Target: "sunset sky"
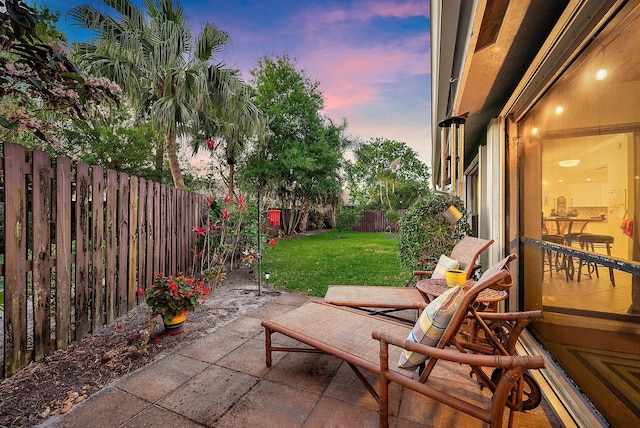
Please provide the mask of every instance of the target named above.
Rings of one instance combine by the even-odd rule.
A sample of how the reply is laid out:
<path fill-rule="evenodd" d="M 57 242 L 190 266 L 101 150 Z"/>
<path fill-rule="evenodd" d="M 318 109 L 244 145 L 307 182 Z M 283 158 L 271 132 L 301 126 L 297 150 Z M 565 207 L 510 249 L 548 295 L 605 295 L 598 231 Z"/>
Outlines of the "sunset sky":
<path fill-rule="evenodd" d="M 182 4 L 191 21 L 194 32 L 199 32 L 205 22 L 209 22 L 230 33 L 231 45 L 224 54 L 224 61 L 230 66 L 240 69 L 246 81 L 250 81 L 249 71 L 260 57 L 287 54 L 298 61 L 298 69 L 304 69 L 309 77 L 320 82 L 320 88 L 325 100 L 325 114 L 337 122 L 347 118 L 349 135 L 360 140 L 381 137 L 405 142 L 416 151 L 424 162 L 430 164 L 430 68 L 429 0 L 370 0 L 352 1 L 342 0 L 228 0 L 224 1 L 182 0 Z M 66 12 L 72 7 L 86 1 L 72 0 L 38 0 L 62 13 L 60 26 L 70 40 L 86 37 L 70 28 L 66 19 Z"/>

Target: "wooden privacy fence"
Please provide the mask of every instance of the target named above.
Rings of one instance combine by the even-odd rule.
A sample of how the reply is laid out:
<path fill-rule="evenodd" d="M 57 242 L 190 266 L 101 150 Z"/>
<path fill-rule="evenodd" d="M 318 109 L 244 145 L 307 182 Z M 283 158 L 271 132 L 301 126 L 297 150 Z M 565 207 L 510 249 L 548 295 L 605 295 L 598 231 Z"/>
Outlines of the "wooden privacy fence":
<path fill-rule="evenodd" d="M 206 205 L 199 195 L 126 174 L 81 163 L 75 165 L 64 156 L 54 160 L 47 154 L 36 150 L 31 154 L 19 145 L 4 143 L 0 167 L 3 181 L 0 196 L 4 211 L 4 235 L 1 240 L 3 257 L 0 261 L 0 280 L 4 281 L 5 296 L 3 376 L 10 376 L 32 361 L 39 361 L 52 350 L 64 348 L 71 341 L 81 339 L 143 301 L 136 294 L 137 288 L 149 288 L 156 273 L 176 274 L 192 272 L 196 250 L 191 227 L 198 224 L 199 214 Z"/>
<path fill-rule="evenodd" d="M 360 232 L 397 232 L 397 230 L 393 230 L 386 217 L 386 211 L 382 210 L 373 210 L 369 211 L 362 211 L 359 222 L 352 227 L 352 230 Z M 397 212 L 403 215 L 406 211 L 406 209 L 401 209 Z"/>

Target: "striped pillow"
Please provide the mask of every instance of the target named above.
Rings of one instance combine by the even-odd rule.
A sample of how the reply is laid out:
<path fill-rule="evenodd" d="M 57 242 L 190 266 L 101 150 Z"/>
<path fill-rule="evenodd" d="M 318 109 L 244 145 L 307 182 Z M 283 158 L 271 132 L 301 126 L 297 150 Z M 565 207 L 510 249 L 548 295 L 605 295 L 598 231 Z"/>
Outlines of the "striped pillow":
<path fill-rule="evenodd" d="M 460 305 L 464 296 L 464 292 L 460 285 L 447 290 L 428 305 L 422 313 L 406 340 L 430 346 L 436 346 L 449 323 L 453 315 Z M 404 350 L 400 357 L 398 366 L 404 368 L 412 368 L 426 361 L 428 357 L 413 351 Z"/>
<path fill-rule="evenodd" d="M 441 255 L 432 275 L 431 278 L 436 279 L 441 278 L 445 278 L 446 271 L 452 269 L 459 269 L 459 261 L 451 258 L 445 255 Z"/>

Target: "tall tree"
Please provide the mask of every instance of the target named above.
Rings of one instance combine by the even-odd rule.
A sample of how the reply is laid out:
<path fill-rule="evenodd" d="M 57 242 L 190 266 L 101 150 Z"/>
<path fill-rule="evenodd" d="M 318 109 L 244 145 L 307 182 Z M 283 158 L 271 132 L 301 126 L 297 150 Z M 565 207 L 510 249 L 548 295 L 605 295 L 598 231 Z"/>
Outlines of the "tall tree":
<path fill-rule="evenodd" d="M 418 159 L 417 153 L 403 142 L 379 138 L 375 138 L 358 146 L 354 151 L 355 161 L 346 161 L 347 183 L 352 201 L 359 205 L 380 209 L 395 209 L 406 208 L 414 202 L 421 192 L 428 191 L 428 182 L 429 176 L 428 167 Z"/>
<path fill-rule="evenodd" d="M 217 135 L 222 123 L 214 114 L 228 108 L 245 115 L 240 126 L 253 125 L 260 115 L 250 99 L 250 88 L 241 79 L 238 71 L 228 68 L 217 57 L 229 41 L 229 35 L 209 22 L 194 39 L 189 21 L 179 3 L 172 0 L 144 1 L 144 10 L 129 0 L 97 0 L 100 11 L 89 3 L 75 7 L 69 12 L 72 19 L 82 28 L 93 30 L 96 38 L 88 42 L 76 44 L 73 51 L 80 64 L 93 74 L 104 76 L 118 83 L 140 116 L 149 116 L 155 129 L 164 133 L 164 142 L 175 187 L 185 187 L 177 155 L 177 137 L 190 137 L 196 146 Z"/>
<path fill-rule="evenodd" d="M 296 227 L 305 231 L 311 202 L 325 197 L 329 192 L 337 193 L 340 188 L 338 172 L 345 143 L 343 133 L 347 124 L 337 125 L 321 115 L 323 101 L 318 82 L 309 78 L 303 70 L 298 70 L 296 61 L 284 55 L 273 58 L 262 57 L 251 72 L 256 94 L 253 102 L 267 115 L 269 134 L 254 152 L 247 165 L 245 175 L 256 177 L 278 199 L 285 208 L 292 208 L 292 214 L 284 228 L 290 234 Z"/>

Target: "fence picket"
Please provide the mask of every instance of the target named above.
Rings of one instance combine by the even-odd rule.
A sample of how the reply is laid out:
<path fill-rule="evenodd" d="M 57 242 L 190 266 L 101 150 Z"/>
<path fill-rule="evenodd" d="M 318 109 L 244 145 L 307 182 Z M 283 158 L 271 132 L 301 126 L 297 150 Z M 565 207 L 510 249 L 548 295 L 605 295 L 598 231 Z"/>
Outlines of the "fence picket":
<path fill-rule="evenodd" d="M 138 242 L 137 240 L 138 248 L 138 288 L 146 288 L 146 281 L 145 279 L 146 271 L 144 267 L 146 258 L 145 252 L 146 246 L 146 228 L 147 228 L 145 212 L 146 206 L 146 180 L 140 177 L 138 184 Z"/>
<path fill-rule="evenodd" d="M 104 225 L 105 221 L 104 198 L 104 172 L 101 167 L 93 166 L 92 173 L 91 229 L 92 231 L 91 244 L 91 261 L 92 265 L 91 272 L 92 302 L 91 300 L 92 316 L 91 321 L 92 331 L 95 331 L 103 325 L 104 321 L 104 281 L 105 277 L 104 260 Z"/>
<path fill-rule="evenodd" d="M 71 163 L 68 158 L 61 157 L 56 160 L 56 217 L 55 221 L 56 227 L 56 304 L 55 318 L 56 334 L 56 348 L 60 349 L 66 347 L 71 339 L 71 296 L 72 266 L 73 260 L 71 234 L 73 205 L 72 196 Z"/>
<path fill-rule="evenodd" d="M 80 340 L 87 335 L 90 330 L 90 308 L 89 303 L 91 298 L 89 282 L 89 244 L 90 236 L 89 213 L 89 199 L 90 185 L 89 168 L 87 164 L 83 163 L 79 163 L 76 167 L 76 225 L 75 229 L 76 249 L 76 271 L 75 275 L 76 279 L 75 314 L 75 339 Z"/>
<path fill-rule="evenodd" d="M 145 251 L 146 258 L 145 262 L 146 272 L 145 276 L 147 281 L 141 285 L 141 288 L 147 288 L 153 283 L 153 261 L 154 241 L 153 234 L 154 226 L 153 219 L 154 221 L 153 210 L 154 182 L 150 181 L 147 181 L 147 189 L 146 193 L 147 197 L 146 206 L 147 227 L 146 240 L 147 245 Z"/>
<path fill-rule="evenodd" d="M 118 217 L 119 236 L 118 241 L 118 268 L 117 299 L 117 315 L 119 316 L 125 313 L 128 309 L 128 297 L 127 292 L 128 276 L 129 248 L 128 244 L 129 240 L 129 175 L 120 172 L 119 177 L 119 185 L 118 190 L 119 194 Z"/>
<path fill-rule="evenodd" d="M 50 320 L 51 308 L 51 235 L 52 213 L 52 178 L 51 157 L 43 152 L 34 152 L 32 164 L 33 171 L 32 178 L 32 243 L 33 247 L 32 256 L 33 263 L 32 280 L 32 287 L 34 330 L 34 361 L 41 361 L 47 353 L 51 351 L 51 324 Z"/>
<path fill-rule="evenodd" d="M 5 376 L 10 376 L 19 370 L 27 359 L 25 354 L 27 347 L 27 297 L 25 283 L 27 271 L 27 220 L 26 177 L 27 169 L 25 159 L 26 153 L 24 148 L 18 145 L 4 143 L 5 190 L 5 315 Z"/>
<path fill-rule="evenodd" d="M 116 282 L 117 260 L 117 193 L 118 187 L 117 172 L 113 170 L 107 170 L 106 193 L 106 260 L 105 283 L 105 299 L 106 321 L 107 325 L 115 320 L 116 312 Z"/>
<path fill-rule="evenodd" d="M 136 306 L 136 296 L 137 284 L 136 280 L 137 276 L 137 248 L 138 218 L 137 214 L 138 204 L 138 178 L 134 176 L 130 177 L 129 208 L 129 231 L 128 242 L 129 252 L 127 296 L 128 306 L 129 310 Z"/>

